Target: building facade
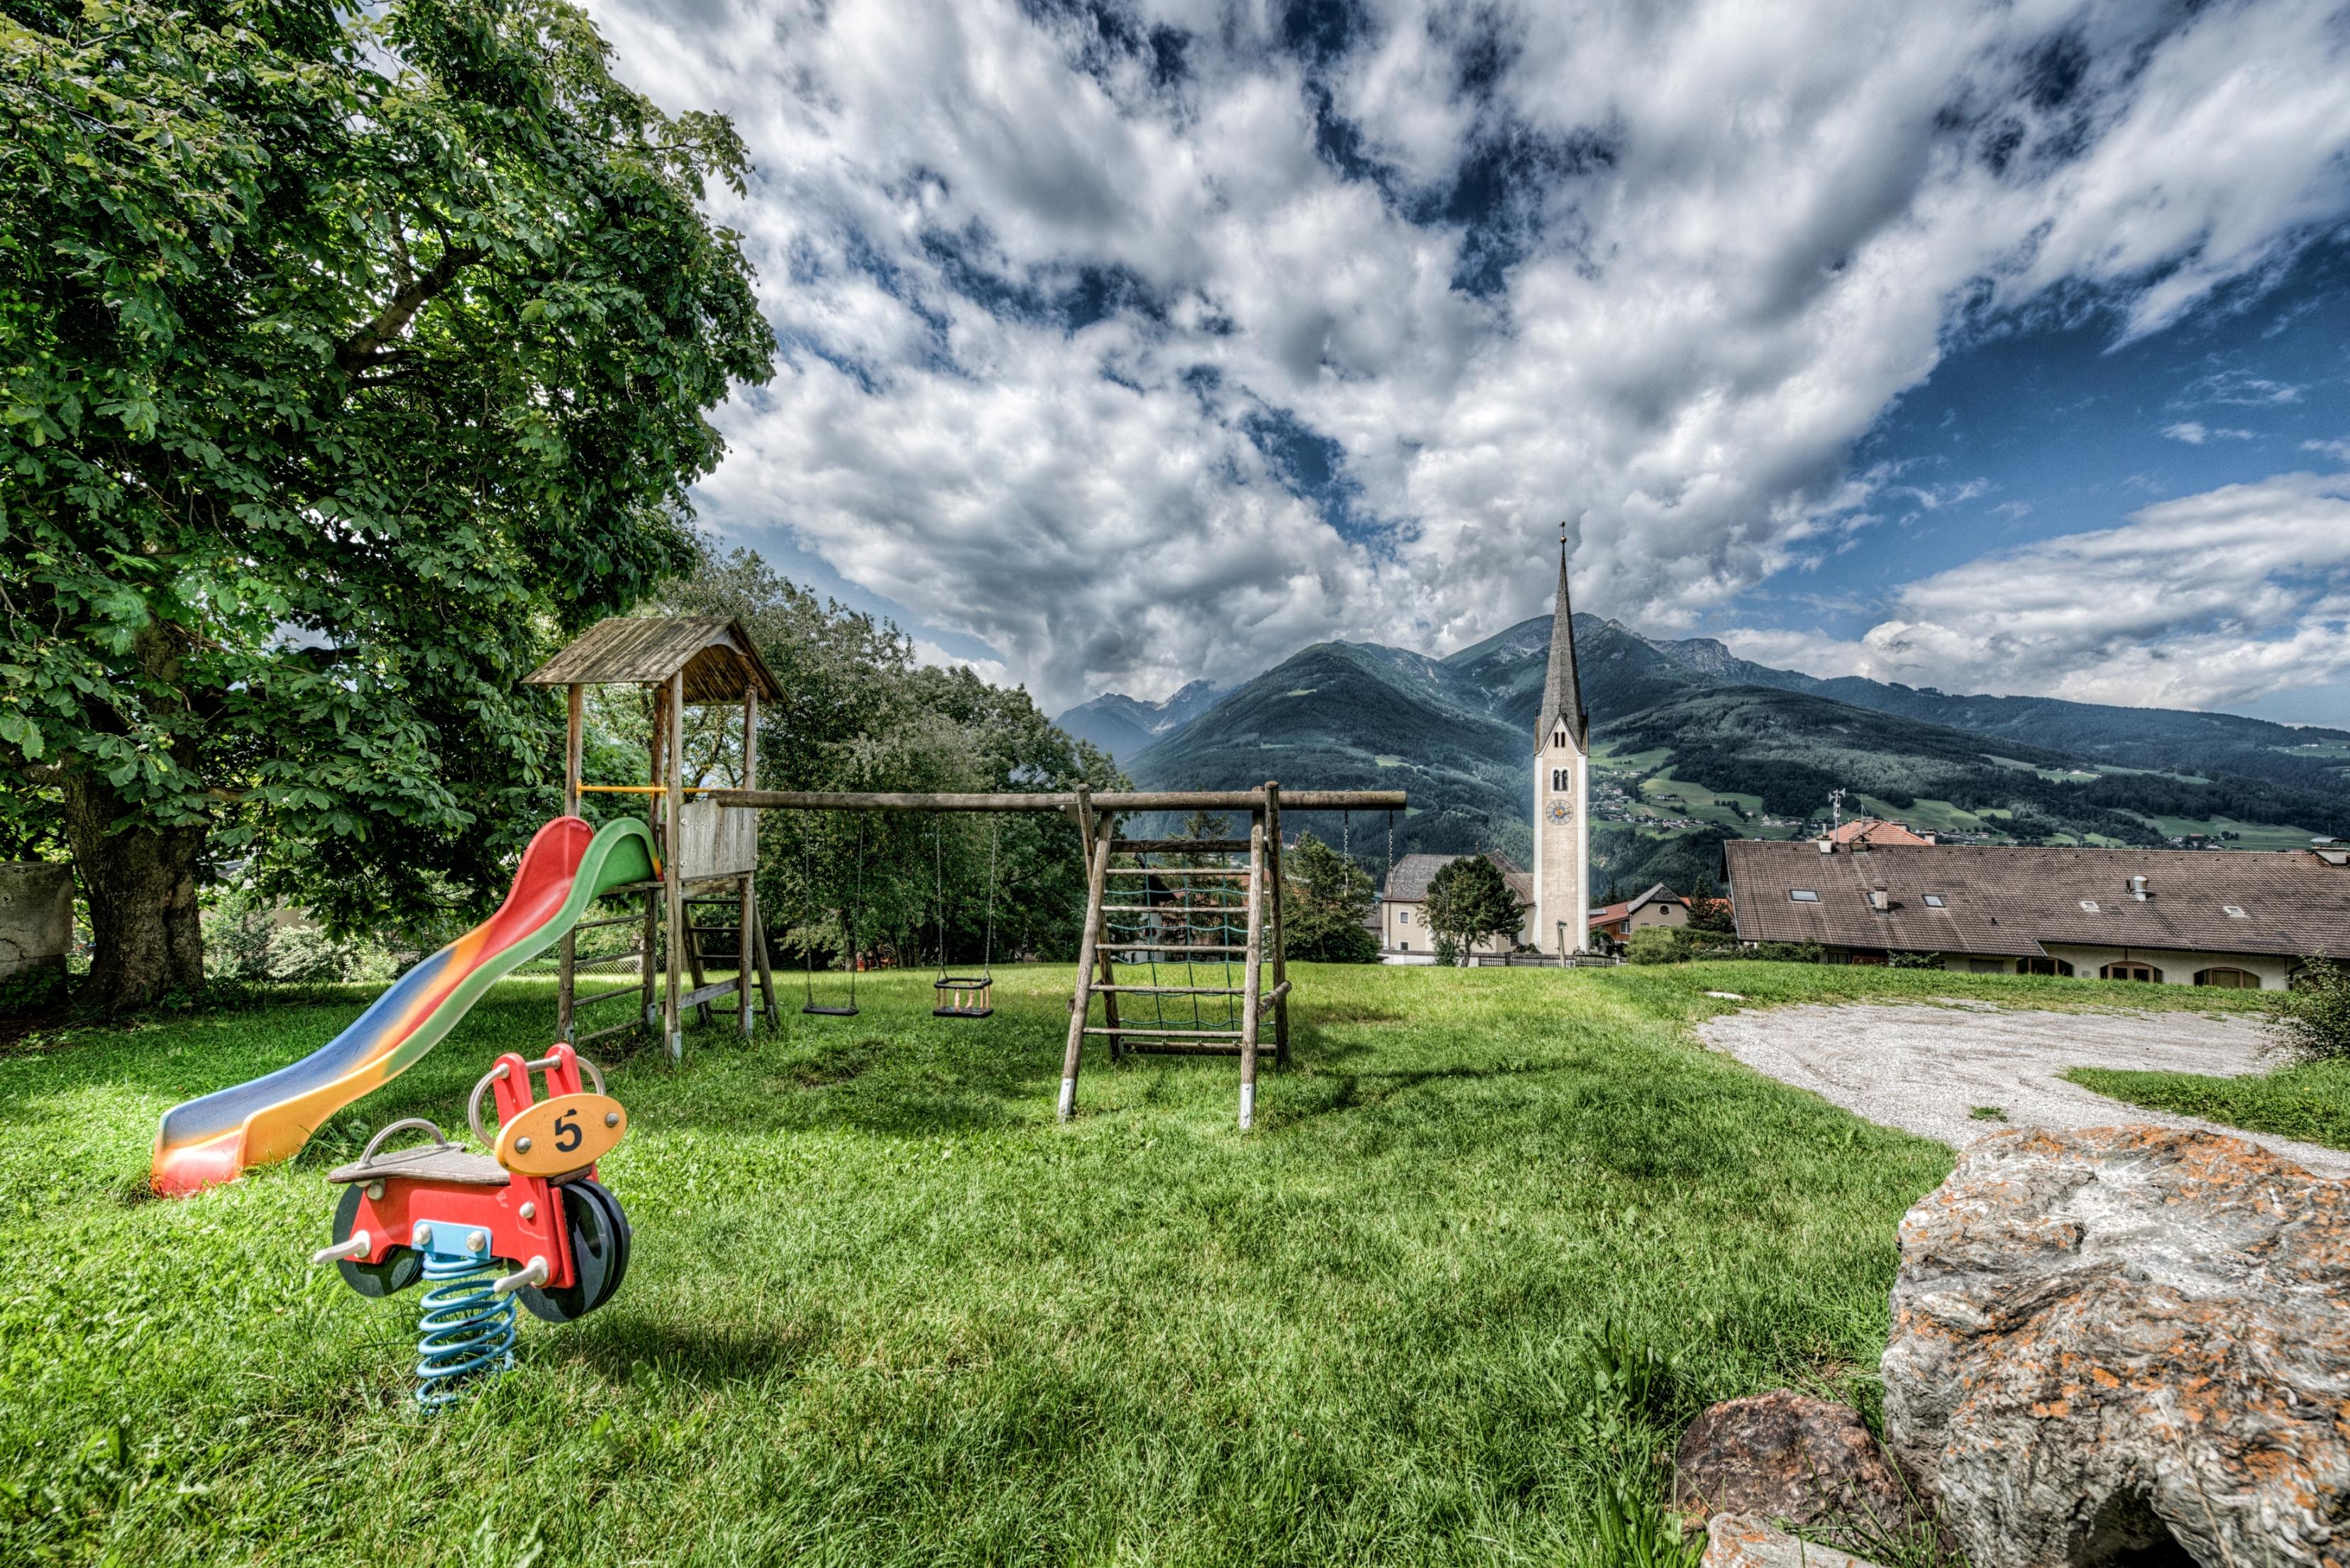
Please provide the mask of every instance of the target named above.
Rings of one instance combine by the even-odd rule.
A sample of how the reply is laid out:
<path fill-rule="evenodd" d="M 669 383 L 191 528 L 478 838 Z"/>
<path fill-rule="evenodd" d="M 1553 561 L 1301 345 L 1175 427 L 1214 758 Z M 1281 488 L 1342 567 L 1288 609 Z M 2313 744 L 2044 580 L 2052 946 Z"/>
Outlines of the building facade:
<path fill-rule="evenodd" d="M 1588 719 L 1583 704 L 1575 654 L 1565 532 L 1562 528 L 1555 614 L 1543 701 L 1537 717 L 1533 774 L 1534 845 L 1532 945 L 1545 954 L 1566 956 L 1587 949 L 1589 926 Z"/>
<path fill-rule="evenodd" d="M 2323 849 L 2283 853 L 1843 844 L 1825 840 L 1735 840 L 1723 846 L 1738 936 L 1749 942 L 1816 943 L 1832 961 L 1885 964 L 1895 954 L 1923 955 L 1954 971 L 2089 977 L 2243 989 L 2283 989 L 2306 958 L 2350 952 L 2350 855 Z"/>
<path fill-rule="evenodd" d="M 1437 936 L 1425 923 L 1427 889 L 1437 872 L 1461 856 L 1418 853 L 1402 856 L 1389 870 L 1381 889 L 1378 909 L 1379 945 L 1384 958 L 1394 962 L 1433 961 Z M 1519 945 L 1532 945 L 1535 930 L 1533 878 L 1507 857 L 1496 852 L 1486 852 L 1522 906 L 1522 924 L 1515 939 L 1491 938 L 1479 941 L 1471 950 L 1478 953 L 1507 954 Z"/>
<path fill-rule="evenodd" d="M 1688 901 L 1660 882 L 1635 898 L 1593 909 L 1588 919 L 1591 936 L 1620 944 L 1627 940 L 1634 930 L 1654 926 L 1686 927 L 1689 922 Z"/>

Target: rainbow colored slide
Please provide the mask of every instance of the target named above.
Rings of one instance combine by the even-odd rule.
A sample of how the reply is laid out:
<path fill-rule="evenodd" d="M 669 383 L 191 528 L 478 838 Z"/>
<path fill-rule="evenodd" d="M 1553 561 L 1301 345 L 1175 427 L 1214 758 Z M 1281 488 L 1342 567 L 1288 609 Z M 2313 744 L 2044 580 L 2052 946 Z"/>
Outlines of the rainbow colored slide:
<path fill-rule="evenodd" d="M 338 1037 L 308 1056 L 259 1078 L 177 1106 L 161 1119 L 151 1181 L 158 1194 L 180 1196 L 238 1178 L 246 1168 L 290 1158 L 327 1117 L 400 1074 L 429 1052 L 496 981 L 564 936 L 601 892 L 656 875 L 657 858 L 650 828 L 640 820 L 621 820 L 598 830 L 580 818 L 567 815 L 546 823 L 532 838 L 505 901 L 489 919 L 408 971 Z"/>

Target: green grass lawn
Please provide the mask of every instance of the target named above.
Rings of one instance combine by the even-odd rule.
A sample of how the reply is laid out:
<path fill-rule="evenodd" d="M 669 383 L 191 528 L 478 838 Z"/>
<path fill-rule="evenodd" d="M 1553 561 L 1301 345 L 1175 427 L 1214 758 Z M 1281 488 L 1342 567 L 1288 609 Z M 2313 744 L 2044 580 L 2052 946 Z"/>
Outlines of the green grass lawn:
<path fill-rule="evenodd" d="M 2350 1060 L 2286 1064 L 2263 1074 L 2225 1077 L 2185 1074 L 2079 1068 L 2065 1075 L 2095 1092 L 2132 1104 L 2329 1147 L 2350 1149 Z"/>
<path fill-rule="evenodd" d="M 802 1019 L 754 1044 L 701 1030 L 676 1069 L 650 1054 L 605 1063 L 634 1128 L 603 1174 L 633 1219 L 638 1247 L 625 1289 L 601 1314 L 563 1329 L 525 1319 L 517 1372 L 453 1413 L 421 1417 L 409 1397 L 415 1295 L 365 1301 L 303 1259 L 326 1238 L 335 1193 L 322 1178 L 376 1127 L 410 1114 L 462 1126 L 463 1093 L 500 1049 L 543 1050 L 553 1010 L 543 983 L 503 986 L 418 1069 L 330 1125 L 300 1159 L 182 1202 L 145 1196 L 150 1139 L 165 1106 L 298 1058 L 355 1015 L 358 989 L 33 1041 L 0 1075 L 0 1561 L 338 1563 L 1578 1563 L 1602 1496 L 1619 1478 L 1655 1500 L 1678 1428 L 1710 1400 L 1791 1384 L 1873 1403 L 1900 1214 L 1947 1172 L 1947 1149 L 1871 1126 L 1696 1046 L 1687 1025 L 1723 1007 L 1709 988 L 1773 1001 L 1948 994 L 2074 1004 L 2111 1001 L 2120 987 L 1917 972 L 1739 963 L 1592 971 L 1299 968 L 1295 1066 L 1265 1075 L 1256 1133 L 1234 1132 L 1235 1067 L 1226 1060 L 1089 1061 L 1074 1124 L 1053 1122 L 1069 969 L 1000 971 L 993 1020 L 933 1021 L 926 976 L 871 978 L 857 1020 Z M 1646 1401 L 1612 1396 L 1593 1371 L 1601 1332 L 1672 1359 Z"/>

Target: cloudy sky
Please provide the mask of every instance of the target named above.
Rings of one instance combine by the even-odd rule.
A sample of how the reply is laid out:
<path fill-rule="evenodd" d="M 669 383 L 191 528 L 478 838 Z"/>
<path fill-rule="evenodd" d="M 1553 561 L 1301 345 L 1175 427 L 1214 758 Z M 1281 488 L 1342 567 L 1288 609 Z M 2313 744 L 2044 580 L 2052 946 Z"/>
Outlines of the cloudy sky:
<path fill-rule="evenodd" d="M 699 493 L 706 524 L 822 589 L 898 618 L 934 656 L 1025 680 L 1050 709 L 1111 688 L 1154 697 L 1193 677 L 1243 679 L 1309 641 L 1336 636 L 1447 651 L 1548 607 L 1556 526 L 1570 525 L 1578 605 L 1659 635 L 1721 635 L 1744 654 L 1817 672 L 2350 723 L 2350 10 L 2336 3 L 1886 5 L 1879 0 L 1427 5 L 1326 1 L 588 0 L 628 78 L 665 105 L 732 114 L 758 164 L 748 197 L 712 204 L 746 239 L 782 350 L 778 377 L 721 412 L 733 453 Z"/>

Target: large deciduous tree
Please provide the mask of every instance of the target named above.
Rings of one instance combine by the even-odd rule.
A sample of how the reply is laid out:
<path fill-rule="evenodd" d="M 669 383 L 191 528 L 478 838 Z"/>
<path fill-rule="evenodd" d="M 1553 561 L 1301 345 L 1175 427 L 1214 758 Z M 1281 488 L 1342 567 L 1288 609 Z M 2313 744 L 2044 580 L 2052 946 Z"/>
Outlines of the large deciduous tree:
<path fill-rule="evenodd" d="M 736 379 L 764 379 L 774 352 L 736 238 L 697 211 L 706 176 L 741 185 L 743 149 L 723 119 L 665 115 L 610 76 L 605 47 L 581 12 L 557 0 L 406 0 L 341 9 L 329 0 L 0 0 L 0 759 L 16 791 L 53 800 L 88 899 L 96 950 L 85 999 L 115 1009 L 202 984 L 196 890 L 213 854 L 251 856 L 261 882 L 345 926 L 477 899 L 503 881 L 501 861 L 556 803 L 546 778 L 556 710 L 515 683 L 554 642 L 691 561 L 684 490 L 723 451 L 704 414 Z"/>

